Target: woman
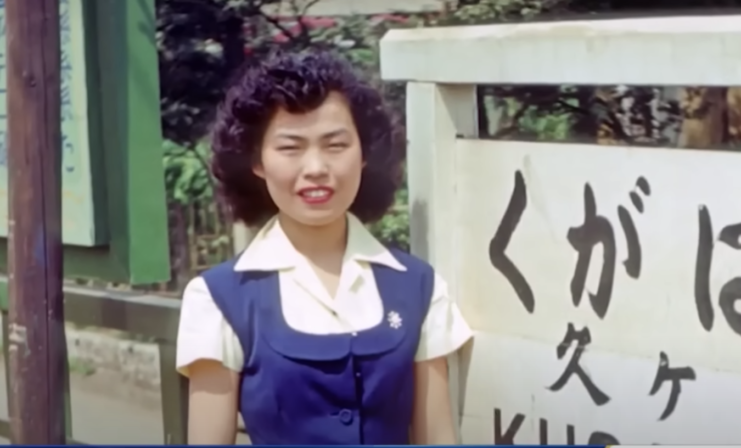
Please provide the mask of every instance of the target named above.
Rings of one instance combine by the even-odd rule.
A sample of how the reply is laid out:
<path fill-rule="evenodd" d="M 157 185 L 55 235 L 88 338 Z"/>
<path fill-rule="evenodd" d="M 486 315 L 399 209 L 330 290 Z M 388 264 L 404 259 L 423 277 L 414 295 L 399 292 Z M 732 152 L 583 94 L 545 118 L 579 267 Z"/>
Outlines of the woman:
<path fill-rule="evenodd" d="M 230 90 L 219 110 L 212 138 L 213 150 L 212 171 L 235 217 L 250 226 L 263 225 L 243 254 L 194 278 L 184 290 L 178 340 L 177 369 L 190 378 L 189 435 L 190 444 L 233 444 L 235 439 L 238 408 L 253 444 L 408 444 L 450 444 L 456 443 L 445 356 L 460 348 L 472 335 L 443 282 L 425 262 L 399 251 L 386 249 L 362 225 L 380 219 L 393 203 L 400 179 L 403 150 L 379 93 L 359 79 L 349 64 L 327 53 L 275 55 L 261 64 L 247 68 Z"/>

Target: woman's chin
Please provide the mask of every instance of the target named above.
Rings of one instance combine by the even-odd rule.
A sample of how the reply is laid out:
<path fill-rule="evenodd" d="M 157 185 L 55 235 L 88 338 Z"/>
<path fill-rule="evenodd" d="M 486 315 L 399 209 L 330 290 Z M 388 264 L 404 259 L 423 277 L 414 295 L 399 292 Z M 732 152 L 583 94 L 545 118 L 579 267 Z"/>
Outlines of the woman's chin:
<path fill-rule="evenodd" d="M 319 226 L 321 227 L 331 225 L 339 220 L 344 219 L 346 211 L 343 209 L 338 210 L 334 208 L 322 208 L 314 207 L 308 208 L 304 207 L 304 209 L 291 214 L 290 213 L 290 218 L 303 225 L 315 227 Z"/>

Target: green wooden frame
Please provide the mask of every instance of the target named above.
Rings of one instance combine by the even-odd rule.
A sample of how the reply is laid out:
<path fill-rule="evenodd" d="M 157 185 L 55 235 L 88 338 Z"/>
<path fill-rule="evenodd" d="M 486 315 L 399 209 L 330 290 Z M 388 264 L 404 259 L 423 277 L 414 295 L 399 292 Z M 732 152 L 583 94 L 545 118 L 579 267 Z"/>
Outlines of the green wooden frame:
<path fill-rule="evenodd" d="M 85 53 L 88 60 L 88 91 L 91 163 L 95 171 L 93 191 L 96 209 L 96 225 L 105 227 L 106 244 L 96 247 L 64 246 L 65 277 L 95 278 L 113 282 L 140 284 L 164 281 L 170 278 L 167 212 L 162 157 L 158 63 L 156 40 L 156 22 L 154 0 L 83 0 L 85 28 Z M 7 244 L 4 238 L 0 244 L 0 268 L 6 268 Z"/>

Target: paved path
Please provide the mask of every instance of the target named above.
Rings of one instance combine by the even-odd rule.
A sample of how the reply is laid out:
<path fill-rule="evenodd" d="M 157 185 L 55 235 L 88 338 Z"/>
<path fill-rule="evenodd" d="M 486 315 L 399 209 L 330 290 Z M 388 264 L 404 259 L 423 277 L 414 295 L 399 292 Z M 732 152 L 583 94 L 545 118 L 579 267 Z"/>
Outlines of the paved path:
<path fill-rule="evenodd" d="M 132 390 L 120 390 L 114 378 L 108 378 L 98 374 L 87 377 L 73 374 L 71 381 L 73 436 L 76 440 L 88 444 L 163 444 L 161 405 L 155 395 L 133 397 Z M 0 419 L 8 418 L 4 367 L 0 359 Z M 247 443 L 247 438 L 240 434 L 238 443 Z M 0 444 L 9 444 L 8 440 L 0 438 Z"/>

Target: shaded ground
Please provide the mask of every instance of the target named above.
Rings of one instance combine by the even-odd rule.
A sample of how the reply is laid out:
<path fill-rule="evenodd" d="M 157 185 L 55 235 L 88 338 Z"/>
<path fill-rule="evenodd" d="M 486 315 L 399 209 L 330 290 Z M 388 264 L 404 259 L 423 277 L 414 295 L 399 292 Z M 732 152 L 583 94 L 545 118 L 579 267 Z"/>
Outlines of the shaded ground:
<path fill-rule="evenodd" d="M 73 438 L 87 444 L 163 444 L 161 405 L 159 397 L 151 393 L 135 390 L 130 386 L 122 387 L 116 375 L 99 373 L 86 376 L 73 373 L 71 380 Z M 6 382 L 2 360 L 0 360 L 0 418 L 7 419 L 8 415 L 7 409 Z M 244 445 L 249 440 L 241 434 L 237 442 Z M 0 438 L 0 444 L 9 444 L 8 440 Z"/>

